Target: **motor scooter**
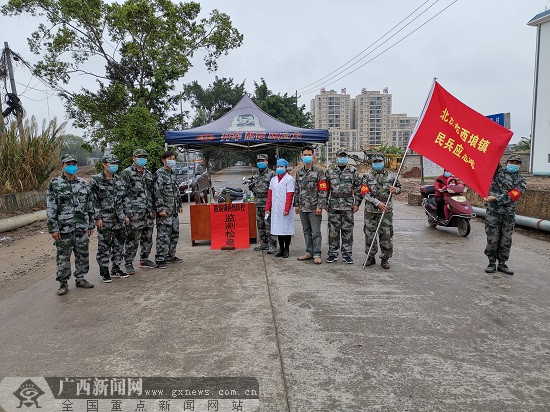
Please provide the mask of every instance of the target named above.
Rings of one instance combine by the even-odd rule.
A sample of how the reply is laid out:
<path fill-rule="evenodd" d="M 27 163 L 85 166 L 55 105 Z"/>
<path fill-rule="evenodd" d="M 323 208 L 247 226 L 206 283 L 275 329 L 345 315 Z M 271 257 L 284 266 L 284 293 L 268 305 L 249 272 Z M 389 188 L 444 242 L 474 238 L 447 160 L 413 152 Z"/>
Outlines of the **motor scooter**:
<path fill-rule="evenodd" d="M 447 208 L 447 215 L 441 216 L 438 213 L 438 209 L 435 197 L 436 190 L 434 185 L 425 185 L 420 187 L 420 192 L 422 196 L 422 205 L 427 216 L 429 227 L 441 226 L 448 227 L 457 227 L 460 235 L 464 237 L 468 236 L 471 230 L 470 221 L 475 215 L 471 206 L 464 194 L 468 188 L 457 179 L 449 179 L 445 190 L 450 196 L 444 196 L 444 208 Z"/>

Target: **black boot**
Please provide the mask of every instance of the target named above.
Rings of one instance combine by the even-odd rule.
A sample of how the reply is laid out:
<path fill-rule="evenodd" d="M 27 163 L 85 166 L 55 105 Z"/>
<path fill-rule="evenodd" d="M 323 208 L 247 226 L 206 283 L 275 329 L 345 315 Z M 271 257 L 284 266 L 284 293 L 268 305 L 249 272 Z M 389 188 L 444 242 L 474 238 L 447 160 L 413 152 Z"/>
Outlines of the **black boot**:
<path fill-rule="evenodd" d="M 286 235 L 284 240 L 283 243 L 284 249 L 282 257 L 284 258 L 288 258 L 289 256 L 289 248 L 291 237 L 290 235 Z"/>
<path fill-rule="evenodd" d="M 490 260 L 489 263 L 489 264 L 485 270 L 486 273 L 494 273 L 496 270 L 496 262 L 494 260 Z"/>

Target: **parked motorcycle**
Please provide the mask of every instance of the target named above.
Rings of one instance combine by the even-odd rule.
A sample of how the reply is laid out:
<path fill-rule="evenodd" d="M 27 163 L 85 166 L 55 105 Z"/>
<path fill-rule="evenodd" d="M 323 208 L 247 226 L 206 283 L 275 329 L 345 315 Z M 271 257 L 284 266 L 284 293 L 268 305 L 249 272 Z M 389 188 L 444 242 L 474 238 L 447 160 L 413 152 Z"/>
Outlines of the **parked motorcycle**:
<path fill-rule="evenodd" d="M 436 188 L 432 185 L 427 185 L 421 186 L 420 191 L 422 198 L 422 204 L 428 219 L 428 223 L 430 227 L 442 226 L 447 227 L 457 227 L 460 235 L 464 237 L 468 236 L 471 230 L 470 221 L 475 215 L 471 206 L 464 194 L 467 189 L 458 179 L 450 179 L 446 189 L 449 196 L 444 196 L 444 208 L 448 208 L 448 218 L 439 215 L 435 196 Z"/>

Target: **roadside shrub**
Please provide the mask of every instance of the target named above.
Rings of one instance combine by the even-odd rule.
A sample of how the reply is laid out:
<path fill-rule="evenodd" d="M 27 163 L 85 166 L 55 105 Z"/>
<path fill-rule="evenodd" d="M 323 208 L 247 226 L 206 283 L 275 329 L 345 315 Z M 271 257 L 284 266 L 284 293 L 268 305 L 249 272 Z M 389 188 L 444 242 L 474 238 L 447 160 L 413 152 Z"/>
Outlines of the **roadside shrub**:
<path fill-rule="evenodd" d="M 63 130 L 65 123 L 58 126 L 56 119 L 51 120 L 48 124 L 43 120 L 41 133 L 34 115 L 31 119 L 25 120 L 23 127 L 23 135 L 19 137 L 19 130 L 14 122 L 0 134 L 0 194 L 30 191 L 44 188 L 52 173 L 60 164 L 60 155 L 63 144 Z"/>

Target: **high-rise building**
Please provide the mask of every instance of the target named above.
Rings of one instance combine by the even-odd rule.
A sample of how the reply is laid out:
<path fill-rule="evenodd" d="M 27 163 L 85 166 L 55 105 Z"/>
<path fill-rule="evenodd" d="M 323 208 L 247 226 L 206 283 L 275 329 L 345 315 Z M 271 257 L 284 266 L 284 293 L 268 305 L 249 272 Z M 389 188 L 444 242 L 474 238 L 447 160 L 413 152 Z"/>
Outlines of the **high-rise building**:
<path fill-rule="evenodd" d="M 329 160 L 334 158 L 338 149 L 343 148 L 352 151 L 360 151 L 370 147 L 382 145 L 406 147 L 408 140 L 418 118 L 408 117 L 404 114 L 392 114 L 392 95 L 388 93 L 387 87 L 383 92 L 377 91 L 369 91 L 365 88 L 353 100 L 344 88 L 339 95 L 335 90 L 323 90 L 311 100 L 311 112 L 314 122 L 315 128 L 328 129 L 330 135 L 327 147 Z"/>

